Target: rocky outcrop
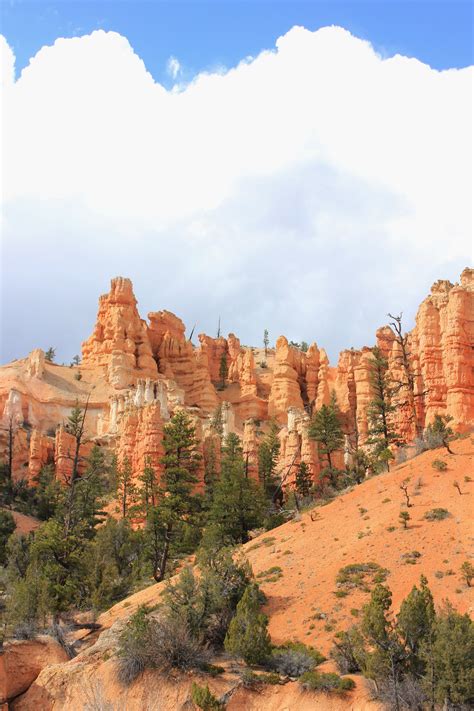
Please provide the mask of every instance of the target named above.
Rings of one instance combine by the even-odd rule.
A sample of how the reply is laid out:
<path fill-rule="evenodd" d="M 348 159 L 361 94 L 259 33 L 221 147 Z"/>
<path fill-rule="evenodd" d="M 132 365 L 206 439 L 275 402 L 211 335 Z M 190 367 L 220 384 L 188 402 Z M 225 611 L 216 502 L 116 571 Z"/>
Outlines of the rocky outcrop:
<path fill-rule="evenodd" d="M 120 277 L 111 280 L 111 288 L 109 293 L 100 297 L 97 319 L 93 334 L 82 346 L 82 362 L 84 366 L 103 366 L 108 382 L 118 390 L 134 384 L 138 377 L 153 377 L 157 375 L 157 369 L 148 337 L 146 323 L 139 317 L 131 280 Z"/>
<path fill-rule="evenodd" d="M 54 461 L 55 442 L 53 438 L 42 434 L 36 428 L 31 434 L 29 451 L 28 472 L 28 479 L 30 484 L 34 484 L 35 480 L 38 476 L 40 471 L 43 466 Z"/>
<path fill-rule="evenodd" d="M 53 639 L 47 636 L 42 636 L 33 640 L 15 641 L 8 642 L 4 647 L 3 652 L 0 656 L 0 704 L 13 699 L 28 690 L 43 669 L 49 665 L 64 663 L 69 659 L 64 649 Z"/>
<path fill-rule="evenodd" d="M 366 443 L 368 431 L 367 410 L 372 397 L 370 378 L 371 347 L 341 351 L 337 367 L 331 366 L 325 350 L 313 343 L 305 353 L 280 336 L 274 350 L 243 348 L 234 333 L 216 339 L 200 333 L 198 348 L 187 338 L 184 322 L 169 311 L 150 312 L 147 323 L 140 318 L 130 280 L 119 277 L 112 279 L 110 293 L 100 298 L 95 333 L 83 344 L 83 361 L 80 368 L 69 368 L 46 362 L 42 349 L 33 350 L 27 358 L 0 368 L 0 409 L 2 416 L 0 435 L 0 459 L 8 459 L 10 423 L 13 428 L 13 479 L 34 480 L 42 465 L 52 458 L 52 434 L 66 419 L 77 401 L 83 404 L 90 397 L 86 423 L 87 438 L 99 438 L 112 449 L 119 440 L 122 451 L 130 451 L 136 471 L 143 467 L 143 453 L 134 453 L 142 415 L 132 412 L 158 400 L 162 422 L 177 408 L 185 406 L 204 423 L 221 402 L 230 404 L 233 421 L 231 427 L 243 440 L 255 470 L 257 444 L 257 425 L 275 417 L 282 428 L 282 468 L 296 446 L 308 448 L 307 460 L 316 471 L 319 463 L 309 451 L 312 446 L 301 428 L 298 443 L 287 413 L 292 409 L 310 416 L 335 394 L 350 450 Z M 473 270 L 465 269 L 458 285 L 444 280 L 436 282 L 418 310 L 415 327 L 407 336 L 406 346 L 415 389 L 414 398 L 403 384 L 394 400 L 393 427 L 409 442 L 439 413 L 453 417 L 452 425 L 458 430 L 469 429 L 474 419 L 474 283 Z M 406 381 L 401 360 L 401 351 L 393 329 L 386 325 L 377 331 L 375 341 L 389 362 L 389 377 L 394 383 Z M 63 428 L 55 440 L 55 461 L 60 479 L 70 473 L 70 441 Z M 221 360 L 225 355 L 227 368 L 225 388 L 221 390 Z M 147 451 L 160 450 L 148 435 Z"/>
<path fill-rule="evenodd" d="M 59 481 L 66 482 L 70 481 L 73 470 L 76 450 L 76 441 L 73 435 L 68 432 L 62 424 L 57 428 L 54 445 L 54 457 L 55 473 L 56 477 Z M 94 446 L 92 441 L 84 441 L 79 448 L 78 473 L 83 474 L 87 467 L 87 460 Z"/>
<path fill-rule="evenodd" d="M 298 381 L 298 376 L 300 355 L 296 348 L 289 346 L 288 341 L 284 336 L 280 336 L 276 343 L 275 363 L 273 377 L 273 381 L 269 399 L 268 414 L 270 418 L 274 417 L 281 423 L 286 422 L 288 408 L 293 407 L 301 409 L 303 408 L 300 385 Z"/>
<path fill-rule="evenodd" d="M 116 448 L 118 465 L 123 466 L 127 460 L 132 468 L 132 475 L 136 481 L 143 473 L 145 466 L 153 467 L 158 482 L 162 471 L 161 459 L 163 455 L 163 420 L 161 414 L 161 408 L 159 400 L 141 407 L 132 406 L 125 412 L 119 426 L 119 434 Z"/>
<path fill-rule="evenodd" d="M 158 364 L 159 371 L 167 378 L 175 381 L 185 394 L 185 404 L 199 407 L 206 413 L 211 412 L 218 405 L 218 398 L 211 381 L 207 351 L 200 349 L 195 350 L 191 341 L 186 339 L 184 322 L 173 314 L 167 311 L 148 313 L 149 322 L 148 333 L 153 354 Z"/>

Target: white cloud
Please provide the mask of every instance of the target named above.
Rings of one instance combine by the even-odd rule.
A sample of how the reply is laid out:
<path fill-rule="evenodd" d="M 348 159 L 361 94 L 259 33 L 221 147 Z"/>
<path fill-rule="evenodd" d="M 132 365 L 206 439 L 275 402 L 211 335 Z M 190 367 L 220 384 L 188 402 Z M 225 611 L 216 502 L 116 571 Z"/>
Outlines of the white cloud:
<path fill-rule="evenodd" d="M 167 72 L 172 79 L 175 80 L 181 72 L 181 65 L 178 59 L 174 56 L 170 56 L 167 62 Z"/>
<path fill-rule="evenodd" d="M 133 277 L 144 311 L 168 307 L 201 330 L 213 331 L 216 313 L 247 342 L 260 340 L 265 326 L 276 336 L 285 331 L 293 339 L 316 340 L 334 353 L 339 347 L 368 343 L 389 309 L 411 313 L 435 277 L 453 278 L 469 257 L 471 226 L 472 69 L 438 71 L 407 57 L 380 58 L 368 43 L 335 26 L 312 32 L 297 26 L 277 41 L 275 49 L 245 60 L 234 69 L 201 74 L 175 92 L 155 82 L 123 36 L 99 31 L 84 37 L 58 40 L 38 53 L 14 84 L 12 52 L 3 44 L 4 120 L 4 283 L 10 306 L 3 316 L 5 358 L 36 346 L 41 336 L 73 354 L 90 329 L 97 293 L 106 289 L 110 277 L 118 273 Z M 83 289 L 81 301 L 88 327 L 71 315 L 61 290 L 66 285 Z M 20 334 L 16 325 L 30 318 L 39 290 L 55 307 Z"/>

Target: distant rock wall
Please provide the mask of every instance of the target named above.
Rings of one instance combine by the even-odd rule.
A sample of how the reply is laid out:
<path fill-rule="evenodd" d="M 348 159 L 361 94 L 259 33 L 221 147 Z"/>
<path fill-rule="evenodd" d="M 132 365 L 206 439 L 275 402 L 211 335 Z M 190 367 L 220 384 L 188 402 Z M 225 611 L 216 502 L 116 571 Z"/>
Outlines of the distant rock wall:
<path fill-rule="evenodd" d="M 316 448 L 308 435 L 309 417 L 335 394 L 346 436 L 346 456 L 368 439 L 367 409 L 372 398 L 370 379 L 371 348 L 342 350 L 336 367 L 331 366 L 325 350 L 312 343 L 305 353 L 282 336 L 268 352 L 242 346 L 235 334 L 214 338 L 200 333 L 197 348 L 187 337 L 184 322 L 169 311 L 150 312 L 147 321 L 141 320 L 130 280 L 119 276 L 111 281 L 110 293 L 100 297 L 96 324 L 90 338 L 83 343 L 81 365 L 69 368 L 46 362 L 43 351 L 36 349 L 24 361 L 16 361 L 0 369 L 0 409 L 2 420 L 0 435 L 0 457 L 7 455 L 9 422 L 15 427 L 13 462 L 14 477 L 33 481 L 44 464 L 54 460 L 59 478 L 69 475 L 71 440 L 62 426 L 53 437 L 55 428 L 64 423 L 76 400 L 81 404 L 90 398 L 85 430 L 89 440 L 116 449 L 120 459 L 129 458 L 135 475 L 142 472 L 145 460 L 151 460 L 159 477 L 163 424 L 178 407 L 188 408 L 205 440 L 209 435 L 209 417 L 224 403 L 228 431 L 235 431 L 241 437 L 250 475 L 258 476 L 258 445 L 272 418 L 280 424 L 281 455 L 279 468 L 282 473 L 294 462 L 288 481 L 301 460 L 306 462 L 316 477 L 321 466 Z M 395 399 L 394 427 L 409 442 L 438 414 L 451 415 L 453 426 L 460 431 L 474 426 L 474 271 L 465 268 L 458 284 L 438 280 L 418 310 L 416 325 L 406 338 L 410 367 L 416 387 L 413 404 L 403 387 Z M 403 381 L 399 344 L 390 325 L 378 329 L 374 340 L 388 360 L 391 379 Z M 225 357 L 227 374 L 222 385 L 221 362 Z"/>

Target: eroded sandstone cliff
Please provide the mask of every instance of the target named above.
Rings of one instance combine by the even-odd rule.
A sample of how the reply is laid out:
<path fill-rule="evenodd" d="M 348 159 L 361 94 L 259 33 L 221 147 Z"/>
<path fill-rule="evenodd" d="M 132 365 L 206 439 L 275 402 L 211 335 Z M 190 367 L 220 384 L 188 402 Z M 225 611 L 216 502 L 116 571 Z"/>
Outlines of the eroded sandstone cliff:
<path fill-rule="evenodd" d="M 271 418 L 279 422 L 281 447 L 280 468 L 282 476 L 292 463 L 306 462 L 315 477 L 321 467 L 316 448 L 308 435 L 309 417 L 335 394 L 342 417 L 348 452 L 365 443 L 368 430 L 367 409 L 371 399 L 370 371 L 371 347 L 342 351 L 337 366 L 331 366 L 325 350 L 314 343 L 305 352 L 289 343 L 283 335 L 276 341 L 276 349 L 243 348 L 235 334 L 214 338 L 200 333 L 198 347 L 187 337 L 184 322 L 168 311 L 151 312 L 146 322 L 140 316 L 130 280 L 120 277 L 113 279 L 109 293 L 100 297 L 97 319 L 92 335 L 82 344 L 82 363 L 69 367 L 47 362 L 41 349 L 0 369 L 0 411 L 2 415 L 0 457 L 6 460 L 11 453 L 13 478 L 33 481 L 44 464 L 54 463 L 58 477 L 66 476 L 70 465 L 71 441 L 63 426 L 76 402 L 87 409 L 86 428 L 90 447 L 94 442 L 115 452 L 122 463 L 127 458 L 136 477 L 142 472 L 147 460 L 160 476 L 163 426 L 175 410 L 184 407 L 193 415 L 204 443 L 210 436 L 210 417 L 221 406 L 225 433 L 233 431 L 241 437 L 250 475 L 257 476 L 257 448 Z M 414 385 L 413 402 L 404 386 L 403 352 L 392 327 L 383 325 L 373 339 L 387 358 L 392 381 L 402 383 L 399 392 L 394 425 L 409 442 L 438 414 L 451 415 L 455 429 L 464 430 L 472 426 L 474 415 L 474 270 L 464 269 L 459 284 L 438 280 L 418 310 L 415 327 L 406 337 L 405 348 Z M 221 377 L 223 360 L 227 376 Z"/>

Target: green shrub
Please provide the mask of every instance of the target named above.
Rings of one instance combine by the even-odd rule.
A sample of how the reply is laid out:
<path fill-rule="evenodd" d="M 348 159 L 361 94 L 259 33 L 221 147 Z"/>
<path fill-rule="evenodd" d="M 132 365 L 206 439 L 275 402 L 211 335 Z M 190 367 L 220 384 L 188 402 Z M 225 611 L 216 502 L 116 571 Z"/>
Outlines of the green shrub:
<path fill-rule="evenodd" d="M 292 677 L 298 677 L 305 672 L 314 669 L 315 666 L 325 661 L 325 657 L 316 649 L 299 642 L 290 642 L 273 649 L 271 656 L 267 662 L 270 667 L 281 674 Z"/>
<path fill-rule="evenodd" d="M 446 471 L 448 467 L 447 463 L 444 461 L 439 459 L 435 459 L 432 463 L 432 466 L 435 470 L 440 471 Z"/>
<path fill-rule="evenodd" d="M 415 551 L 408 552 L 404 554 L 401 556 L 402 560 L 405 564 L 416 564 L 417 559 L 421 558 L 421 554 L 419 551 L 413 550 Z"/>
<path fill-rule="evenodd" d="M 448 510 L 444 508 L 436 508 L 429 511 L 424 514 L 424 519 L 431 521 L 436 521 L 445 519 L 451 515 Z"/>
<path fill-rule="evenodd" d="M 309 671 L 302 675 L 299 680 L 305 690 L 314 691 L 322 691 L 329 694 L 332 693 L 340 694 L 353 689 L 355 687 L 355 683 L 352 679 L 342 677 L 335 673 L 323 673 L 313 672 Z"/>
<path fill-rule="evenodd" d="M 341 588 L 343 592 L 347 592 L 354 588 L 358 588 L 364 591 L 368 592 L 370 589 L 368 585 L 368 579 L 372 582 L 381 582 L 385 581 L 389 573 L 389 571 L 378 564 L 373 562 L 359 563 L 350 564 L 340 569 L 336 578 L 336 585 Z"/>
<path fill-rule="evenodd" d="M 210 690 L 208 686 L 202 687 L 193 682 L 191 689 L 191 699 L 196 706 L 203 711 L 218 711 L 224 708 L 224 704 L 218 701 L 218 700 Z"/>
<path fill-rule="evenodd" d="M 271 649 L 270 638 L 267 631 L 268 619 L 260 610 L 261 600 L 258 585 L 254 584 L 249 584 L 237 606 L 236 613 L 229 625 L 224 644 L 226 651 L 240 657 L 248 664 L 258 664 L 264 662 L 270 654 Z"/>

